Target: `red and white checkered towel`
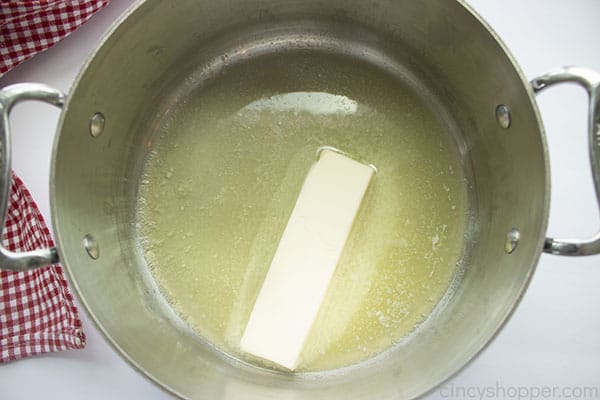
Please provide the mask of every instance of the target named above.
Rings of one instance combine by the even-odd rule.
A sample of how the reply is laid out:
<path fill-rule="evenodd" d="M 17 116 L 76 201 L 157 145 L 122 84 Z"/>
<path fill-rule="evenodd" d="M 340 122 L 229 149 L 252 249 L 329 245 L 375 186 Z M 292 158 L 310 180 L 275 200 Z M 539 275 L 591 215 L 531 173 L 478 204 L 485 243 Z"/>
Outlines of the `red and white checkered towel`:
<path fill-rule="evenodd" d="M 20 272 L 0 271 L 0 363 L 38 354 L 74 348 L 84 348 L 85 338 L 73 299 L 68 289 L 61 265 L 57 264 L 52 266 L 28 272 Z M 2 243 L 11 251 L 25 251 L 54 246 L 50 233 L 37 207 L 20 178 L 13 174 L 9 207 L 6 223 L 2 233 Z"/>
<path fill-rule="evenodd" d="M 1 0 L 0 5 L 0 76 L 15 66 L 31 57 L 35 54 L 48 48 L 59 41 L 86 21 L 96 12 L 108 4 L 111 0 L 45 0 L 29 1 Z"/>
<path fill-rule="evenodd" d="M 0 363 L 32 355 L 74 348 L 84 348 L 85 336 L 61 266 L 57 264 L 52 266 L 29 272 L 12 272 L 0 270 Z M 37 53 L 47 49 L 62 39 L 86 21 L 96 12 L 108 4 L 111 0 L 48 0 L 28 1 L 0 0 L 0 76 Z M 13 174 L 7 219 L 2 231 L 2 241 L 7 248 L 13 251 L 23 251 L 54 246 L 52 238 L 36 205 L 22 181 Z"/>

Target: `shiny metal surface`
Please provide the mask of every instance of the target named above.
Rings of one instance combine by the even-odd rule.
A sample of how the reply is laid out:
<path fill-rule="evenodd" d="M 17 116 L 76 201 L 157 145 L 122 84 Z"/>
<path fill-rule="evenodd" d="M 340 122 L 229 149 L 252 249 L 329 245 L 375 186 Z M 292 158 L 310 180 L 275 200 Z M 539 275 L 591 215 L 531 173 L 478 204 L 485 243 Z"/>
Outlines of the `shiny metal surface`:
<path fill-rule="evenodd" d="M 517 228 L 513 228 L 506 234 L 505 251 L 506 253 L 511 254 L 514 252 L 520 240 L 520 232 Z"/>
<path fill-rule="evenodd" d="M 0 227 L 5 225 L 11 182 L 11 145 L 9 125 L 9 115 L 12 108 L 21 101 L 34 100 L 43 101 L 59 107 L 63 105 L 65 97 L 62 92 L 42 84 L 25 83 L 12 85 L 0 90 L 0 146 L 1 156 L 0 175 Z M 55 248 L 45 249 L 16 253 L 8 250 L 0 244 L 0 266 L 4 269 L 16 271 L 24 271 L 50 265 L 58 261 L 58 253 Z"/>
<path fill-rule="evenodd" d="M 79 75 L 61 118 L 52 167 L 51 194 L 54 225 L 62 259 L 67 265 L 74 288 L 100 330 L 125 359 L 168 391 L 185 399 L 411 399 L 423 394 L 459 370 L 487 344 L 509 316 L 527 286 L 543 247 L 548 213 L 549 182 L 546 147 L 531 87 L 494 33 L 462 2 L 442 0 L 417 1 L 300 0 L 278 1 L 263 0 L 216 2 L 183 1 L 174 3 L 147 0 L 116 27 Z M 439 116 L 454 137 L 470 182 L 471 210 L 462 265 L 444 299 L 417 331 L 382 356 L 351 368 L 319 374 L 287 374 L 256 368 L 219 352 L 194 333 L 174 314 L 156 287 L 137 245 L 134 211 L 137 186 L 144 158 L 151 147 L 157 127 L 149 123 L 157 113 L 165 113 L 183 94 L 216 78 L 230 65 L 275 52 L 310 51 L 342 55 L 368 62 L 408 84 Z M 99 110 L 111 117 L 101 136 L 89 135 L 89 117 Z M 499 103 L 511 105 L 511 135 L 498 125 L 493 111 Z M 93 261 L 81 244 L 81 238 L 90 231 L 102 246 L 102 257 Z M 506 233 L 515 226 L 520 227 L 521 241 L 510 256 L 505 251 Z"/>
<path fill-rule="evenodd" d="M 104 131 L 105 123 L 106 122 L 104 114 L 100 112 L 95 112 L 90 119 L 89 129 L 90 133 L 93 137 L 96 137 L 100 135 Z"/>
<path fill-rule="evenodd" d="M 510 127 L 512 119 L 511 120 L 511 115 L 510 110 L 508 106 L 504 104 L 501 104 L 496 107 L 496 118 L 498 123 L 502 128 L 507 129 Z"/>
<path fill-rule="evenodd" d="M 95 239 L 91 234 L 86 234 L 83 238 L 83 245 L 85 249 L 90 257 L 91 258 L 95 260 L 99 258 L 100 254 L 100 250 L 98 242 Z"/>
<path fill-rule="evenodd" d="M 578 67 L 565 67 L 547 73 L 531 81 L 532 86 L 537 93 L 553 85 L 561 83 L 574 83 L 579 85 L 587 91 L 589 97 L 588 130 L 589 153 L 597 200 L 600 206 L 600 74 L 594 71 Z M 552 254 L 572 256 L 592 255 L 600 253 L 600 231 L 592 237 L 587 239 L 565 239 L 547 238 L 544 247 L 544 251 Z"/>

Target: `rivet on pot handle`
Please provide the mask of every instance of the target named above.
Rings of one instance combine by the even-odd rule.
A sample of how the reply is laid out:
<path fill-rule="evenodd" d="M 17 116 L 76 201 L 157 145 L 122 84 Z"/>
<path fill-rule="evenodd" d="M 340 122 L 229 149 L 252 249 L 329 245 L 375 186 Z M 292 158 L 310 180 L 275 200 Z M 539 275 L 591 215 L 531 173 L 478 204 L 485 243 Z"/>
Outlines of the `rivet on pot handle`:
<path fill-rule="evenodd" d="M 576 83 L 585 88 L 588 93 L 590 102 L 588 127 L 589 135 L 589 147 L 591 166 L 595 187 L 597 199 L 600 205 L 600 74 L 588 69 L 576 67 L 566 67 L 549 72 L 532 80 L 531 84 L 536 93 L 554 84 L 565 82 Z M 593 237 L 586 240 L 546 238 L 544 251 L 552 254 L 572 256 L 600 254 L 600 232 Z"/>
<path fill-rule="evenodd" d="M 65 96 L 61 91 L 42 84 L 26 83 L 8 86 L 0 91 L 0 194 L 0 226 L 4 226 L 6 219 L 7 209 L 10 192 L 11 178 L 11 147 L 8 116 L 13 106 L 21 101 L 30 100 L 39 100 L 61 107 L 64 103 Z M 19 271 L 29 270 L 50 265 L 59 262 L 58 252 L 55 248 L 43 249 L 16 253 L 8 250 L 0 244 L 0 269 Z"/>

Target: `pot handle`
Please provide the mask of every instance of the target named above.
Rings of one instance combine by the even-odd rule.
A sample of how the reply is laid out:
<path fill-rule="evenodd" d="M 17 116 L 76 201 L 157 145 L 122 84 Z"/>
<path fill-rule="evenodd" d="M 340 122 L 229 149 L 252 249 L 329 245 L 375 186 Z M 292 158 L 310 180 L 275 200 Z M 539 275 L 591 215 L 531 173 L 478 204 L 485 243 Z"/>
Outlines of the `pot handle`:
<path fill-rule="evenodd" d="M 589 137 L 588 141 L 591 166 L 597 199 L 600 206 L 600 74 L 592 70 L 578 67 L 564 67 L 547 73 L 532 80 L 531 84 L 535 93 L 555 84 L 566 82 L 580 84 L 588 93 L 590 103 L 588 125 Z M 552 254 L 570 256 L 592 255 L 600 253 L 600 232 L 586 240 L 546 238 L 544 251 Z"/>
<path fill-rule="evenodd" d="M 37 100 L 46 102 L 60 107 L 64 104 L 65 96 L 61 91 L 42 84 L 32 83 L 12 84 L 0 90 L 0 208 L 0 227 L 5 226 L 11 182 L 11 147 L 9 127 L 9 113 L 14 105 L 24 100 Z M 0 269 L 19 271 L 24 271 L 46 266 L 57 263 L 59 258 L 56 248 L 42 249 L 24 252 L 12 252 L 0 244 Z"/>

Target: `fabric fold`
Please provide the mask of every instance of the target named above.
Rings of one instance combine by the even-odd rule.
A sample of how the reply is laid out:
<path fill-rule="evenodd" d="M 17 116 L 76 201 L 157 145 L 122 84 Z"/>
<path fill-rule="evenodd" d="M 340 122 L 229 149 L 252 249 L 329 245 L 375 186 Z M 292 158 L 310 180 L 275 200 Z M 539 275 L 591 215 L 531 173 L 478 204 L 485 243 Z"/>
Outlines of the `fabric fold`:
<path fill-rule="evenodd" d="M 61 264 L 56 264 L 49 267 L 24 272 L 0 271 L 0 363 L 34 355 L 70 349 L 81 349 L 86 345 L 86 339 L 74 300 L 69 290 Z M 11 191 L 6 222 L 2 232 L 2 243 L 7 249 L 17 252 L 51 247 L 55 244 L 38 208 L 21 179 L 13 173 L 11 185 Z"/>

